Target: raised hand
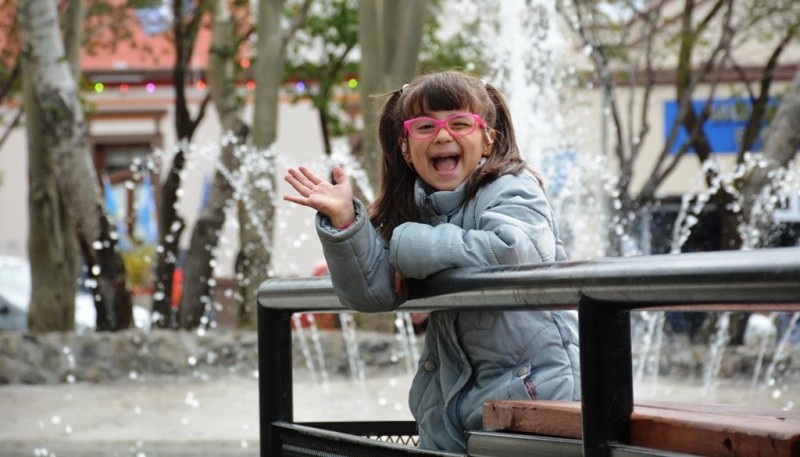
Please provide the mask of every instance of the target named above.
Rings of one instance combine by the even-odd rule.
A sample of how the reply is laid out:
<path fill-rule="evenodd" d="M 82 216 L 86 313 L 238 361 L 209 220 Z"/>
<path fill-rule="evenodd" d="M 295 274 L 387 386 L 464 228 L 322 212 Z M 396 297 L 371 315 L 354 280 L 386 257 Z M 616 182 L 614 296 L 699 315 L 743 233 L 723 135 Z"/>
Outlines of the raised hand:
<path fill-rule="evenodd" d="M 346 174 L 341 167 L 335 165 L 332 171 L 335 185 L 319 177 L 307 168 L 302 166 L 297 169 L 290 168 L 284 179 L 292 186 L 299 195 L 285 195 L 282 199 L 312 208 L 327 216 L 331 220 L 331 224 L 337 228 L 342 228 L 352 224 L 355 219 L 355 209 L 352 201 L 353 197 L 352 187 Z"/>

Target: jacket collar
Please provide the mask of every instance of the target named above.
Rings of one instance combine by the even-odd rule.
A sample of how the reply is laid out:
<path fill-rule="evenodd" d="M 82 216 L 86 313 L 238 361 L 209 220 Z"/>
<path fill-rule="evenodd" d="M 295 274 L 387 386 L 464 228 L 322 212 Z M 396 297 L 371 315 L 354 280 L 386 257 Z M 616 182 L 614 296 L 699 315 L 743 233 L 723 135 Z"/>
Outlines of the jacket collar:
<path fill-rule="evenodd" d="M 415 183 L 415 200 L 418 206 L 422 208 L 427 207 L 434 211 L 436 214 L 450 216 L 456 213 L 462 206 L 465 200 L 466 194 L 466 181 L 461 184 L 452 191 L 436 191 L 418 178 Z"/>

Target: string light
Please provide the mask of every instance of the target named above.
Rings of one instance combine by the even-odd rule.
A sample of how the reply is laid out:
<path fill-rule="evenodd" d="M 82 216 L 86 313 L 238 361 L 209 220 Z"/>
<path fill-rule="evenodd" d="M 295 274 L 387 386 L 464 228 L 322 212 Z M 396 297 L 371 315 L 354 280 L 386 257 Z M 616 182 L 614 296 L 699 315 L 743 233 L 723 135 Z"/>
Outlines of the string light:
<path fill-rule="evenodd" d="M 104 86 L 102 82 L 97 82 L 94 84 L 94 88 L 95 92 L 100 93 L 102 93 L 104 89 Z"/>
<path fill-rule="evenodd" d="M 119 87 L 120 91 L 126 94 L 129 88 L 129 87 L 127 83 L 121 83 Z"/>
<path fill-rule="evenodd" d="M 155 91 L 156 87 L 154 83 L 150 82 L 148 83 L 147 83 L 145 87 L 147 92 L 151 93 Z"/>
<path fill-rule="evenodd" d="M 358 82 L 356 78 L 350 78 L 347 83 L 349 88 L 352 89 L 356 89 L 358 85 Z"/>
<path fill-rule="evenodd" d="M 250 91 L 256 90 L 255 89 L 256 85 L 254 81 L 252 80 L 248 80 L 246 83 L 246 89 Z"/>

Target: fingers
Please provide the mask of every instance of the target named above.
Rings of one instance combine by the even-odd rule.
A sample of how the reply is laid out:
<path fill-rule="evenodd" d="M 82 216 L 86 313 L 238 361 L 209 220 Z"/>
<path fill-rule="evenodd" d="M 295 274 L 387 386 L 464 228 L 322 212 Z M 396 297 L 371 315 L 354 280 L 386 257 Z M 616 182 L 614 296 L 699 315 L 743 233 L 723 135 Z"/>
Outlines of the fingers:
<path fill-rule="evenodd" d="M 300 166 L 299 169 L 300 172 L 306 180 L 314 185 L 320 184 L 324 180 L 317 176 L 309 169 L 303 166 Z"/>
<path fill-rule="evenodd" d="M 289 170 L 289 174 L 284 177 L 284 180 L 294 188 L 298 193 L 304 197 L 308 197 L 310 194 L 310 188 L 306 185 L 296 178 L 295 173 L 298 173 L 294 170 Z"/>
<path fill-rule="evenodd" d="M 322 179 L 306 167 L 302 166 L 296 168 L 289 168 L 283 179 L 300 195 L 285 195 L 284 200 L 313 208 L 322 211 L 329 210 L 338 211 L 341 206 L 351 205 L 352 193 L 349 189 L 349 182 L 346 174 L 340 166 L 334 166 L 333 171 L 335 185 Z"/>
<path fill-rule="evenodd" d="M 315 175 L 309 170 L 304 167 L 300 167 L 299 169 L 288 169 L 288 174 L 285 179 L 297 190 L 302 193 L 301 188 L 305 188 L 306 192 L 311 189 L 321 181 L 317 177 L 317 182 L 314 182 Z"/>
<path fill-rule="evenodd" d="M 333 167 L 332 172 L 334 180 L 336 184 L 341 184 L 341 183 L 346 181 L 347 180 L 347 176 L 344 170 L 338 165 L 337 165 Z"/>

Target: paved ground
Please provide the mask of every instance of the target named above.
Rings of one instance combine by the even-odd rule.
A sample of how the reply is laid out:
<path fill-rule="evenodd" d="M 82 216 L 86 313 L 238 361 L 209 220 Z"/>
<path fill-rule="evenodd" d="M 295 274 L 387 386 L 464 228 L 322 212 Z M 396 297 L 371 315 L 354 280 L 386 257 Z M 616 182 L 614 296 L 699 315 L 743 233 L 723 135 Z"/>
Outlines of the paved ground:
<path fill-rule="evenodd" d="M 258 391 L 257 378 L 232 377 L 207 381 L 195 379 L 145 380 L 107 384 L 73 384 L 42 386 L 13 385 L 0 387 L 0 456 L 131 456 L 140 457 L 197 455 L 220 456 L 258 456 Z M 299 421 L 326 420 L 410 420 L 406 400 L 410 378 L 381 375 L 360 383 L 344 379 L 333 380 L 326 385 L 305 381 L 295 385 L 295 419 Z"/>
<path fill-rule="evenodd" d="M 105 384 L 17 385 L 0 386 L 0 456 L 86 457 L 127 456 L 140 457 L 217 456 L 222 457 L 257 456 L 259 436 L 258 423 L 258 385 L 256 377 L 231 376 L 226 378 L 207 380 L 189 377 L 165 379 L 143 379 Z M 406 375 L 380 374 L 360 383 L 341 378 L 323 384 L 301 379 L 294 387 L 296 421 L 355 420 L 411 420 L 405 402 L 411 378 Z M 671 384 L 668 380 L 660 380 L 658 384 L 637 383 L 636 398 L 727 403 L 779 408 L 800 405 L 800 390 L 795 386 L 778 386 L 750 391 L 748 381 L 723 382 L 711 393 L 699 386 Z"/>

